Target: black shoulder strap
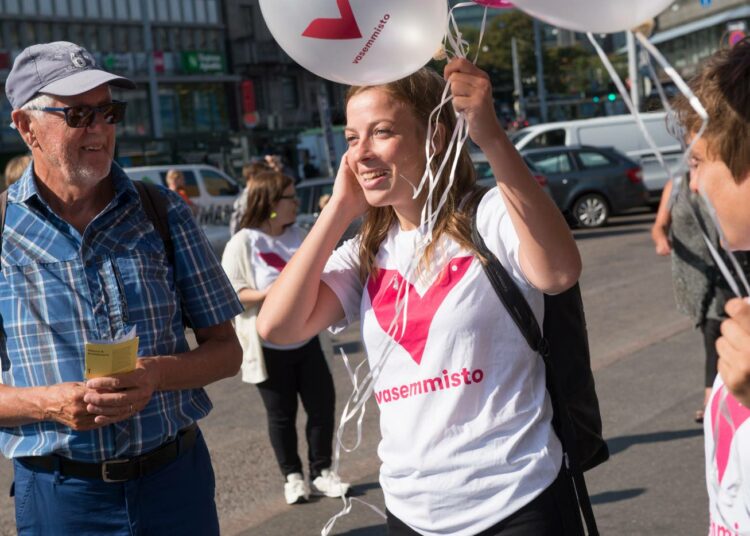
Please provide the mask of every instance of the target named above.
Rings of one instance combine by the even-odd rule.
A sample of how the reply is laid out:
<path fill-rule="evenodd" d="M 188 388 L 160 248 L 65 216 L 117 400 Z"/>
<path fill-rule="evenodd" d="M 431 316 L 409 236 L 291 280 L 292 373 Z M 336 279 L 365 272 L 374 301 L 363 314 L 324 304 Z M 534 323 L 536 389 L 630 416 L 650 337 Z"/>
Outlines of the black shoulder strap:
<path fill-rule="evenodd" d="M 150 183 L 142 181 L 132 181 L 140 197 L 142 205 L 147 216 L 161 237 L 163 242 L 169 263 L 174 267 L 174 248 L 169 227 L 166 205 L 163 195 L 156 186 Z"/>

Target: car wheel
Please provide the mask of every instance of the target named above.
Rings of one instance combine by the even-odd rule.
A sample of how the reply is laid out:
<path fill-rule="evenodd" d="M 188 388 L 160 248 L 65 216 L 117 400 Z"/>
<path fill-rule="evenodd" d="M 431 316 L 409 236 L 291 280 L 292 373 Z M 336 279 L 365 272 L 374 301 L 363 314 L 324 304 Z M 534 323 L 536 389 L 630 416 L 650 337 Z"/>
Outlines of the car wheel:
<path fill-rule="evenodd" d="M 598 194 L 590 193 L 582 196 L 575 201 L 571 211 L 576 223 L 582 227 L 589 228 L 596 228 L 605 225 L 609 217 L 609 207 L 605 198 Z"/>

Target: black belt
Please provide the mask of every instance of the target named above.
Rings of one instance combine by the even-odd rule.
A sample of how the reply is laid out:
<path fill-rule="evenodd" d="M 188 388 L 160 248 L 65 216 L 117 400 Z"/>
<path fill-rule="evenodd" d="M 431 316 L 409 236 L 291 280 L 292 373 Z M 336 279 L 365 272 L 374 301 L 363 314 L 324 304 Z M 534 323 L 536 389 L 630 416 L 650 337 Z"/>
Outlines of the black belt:
<path fill-rule="evenodd" d="M 197 435 L 198 428 L 195 423 L 179 432 L 176 438 L 165 443 L 150 452 L 128 459 L 119 459 L 111 460 L 100 463 L 87 463 L 75 461 L 58 455 L 19 457 L 18 461 L 34 468 L 49 472 L 59 471 L 61 476 L 80 478 L 97 479 L 107 482 L 124 482 L 151 474 L 175 460 L 180 454 L 189 450 L 194 446 Z"/>

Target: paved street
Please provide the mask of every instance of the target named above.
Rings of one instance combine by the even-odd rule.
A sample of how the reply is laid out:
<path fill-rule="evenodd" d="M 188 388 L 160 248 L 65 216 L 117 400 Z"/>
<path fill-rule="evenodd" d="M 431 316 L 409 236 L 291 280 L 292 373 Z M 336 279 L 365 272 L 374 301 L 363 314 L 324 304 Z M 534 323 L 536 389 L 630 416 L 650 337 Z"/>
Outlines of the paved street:
<path fill-rule="evenodd" d="M 699 535 L 707 533 L 707 504 L 703 471 L 701 428 L 691 420 L 702 399 L 702 342 L 687 320 L 676 313 L 672 300 L 670 262 L 654 256 L 648 232 L 653 216 L 647 213 L 617 218 L 606 229 L 575 232 L 584 260 L 582 286 L 589 326 L 592 355 L 606 431 L 613 457 L 609 462 L 586 474 L 602 535 Z M 216 409 L 202 425 L 212 452 L 217 475 L 217 499 L 224 534 L 273 535 L 315 535 L 342 506 L 341 500 L 325 499 L 289 508 L 283 501 L 281 483 L 266 434 L 264 412 L 256 389 L 233 378 L 209 387 Z M 371 403 L 364 421 L 364 440 L 354 453 L 343 453 L 340 474 L 354 483 L 353 496 L 382 508 L 383 502 L 377 481 L 377 408 Z M 385 534 L 379 516 L 364 505 L 355 501 L 352 513 L 337 524 L 332 534 L 364 536 Z M 351 387 L 340 359 L 331 360 L 338 392 L 338 414 Z M 355 329 L 334 340 L 335 346 L 342 346 L 354 363 L 363 359 Z M 0 534 L 13 534 L 12 502 L 4 491 L 0 497 Z M 0 489 L 7 490 L 11 481 L 10 463 L 0 460 Z M 347 430 L 346 444 L 354 442 L 353 430 Z"/>

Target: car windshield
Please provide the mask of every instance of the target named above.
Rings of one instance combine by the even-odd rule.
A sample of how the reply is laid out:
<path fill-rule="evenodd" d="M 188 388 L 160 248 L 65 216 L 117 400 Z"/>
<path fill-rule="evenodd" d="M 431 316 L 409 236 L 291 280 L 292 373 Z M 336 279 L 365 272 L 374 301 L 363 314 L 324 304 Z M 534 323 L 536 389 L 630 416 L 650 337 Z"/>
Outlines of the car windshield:
<path fill-rule="evenodd" d="M 529 129 L 522 129 L 510 134 L 509 135 L 509 139 L 511 143 L 515 144 L 529 132 Z"/>

